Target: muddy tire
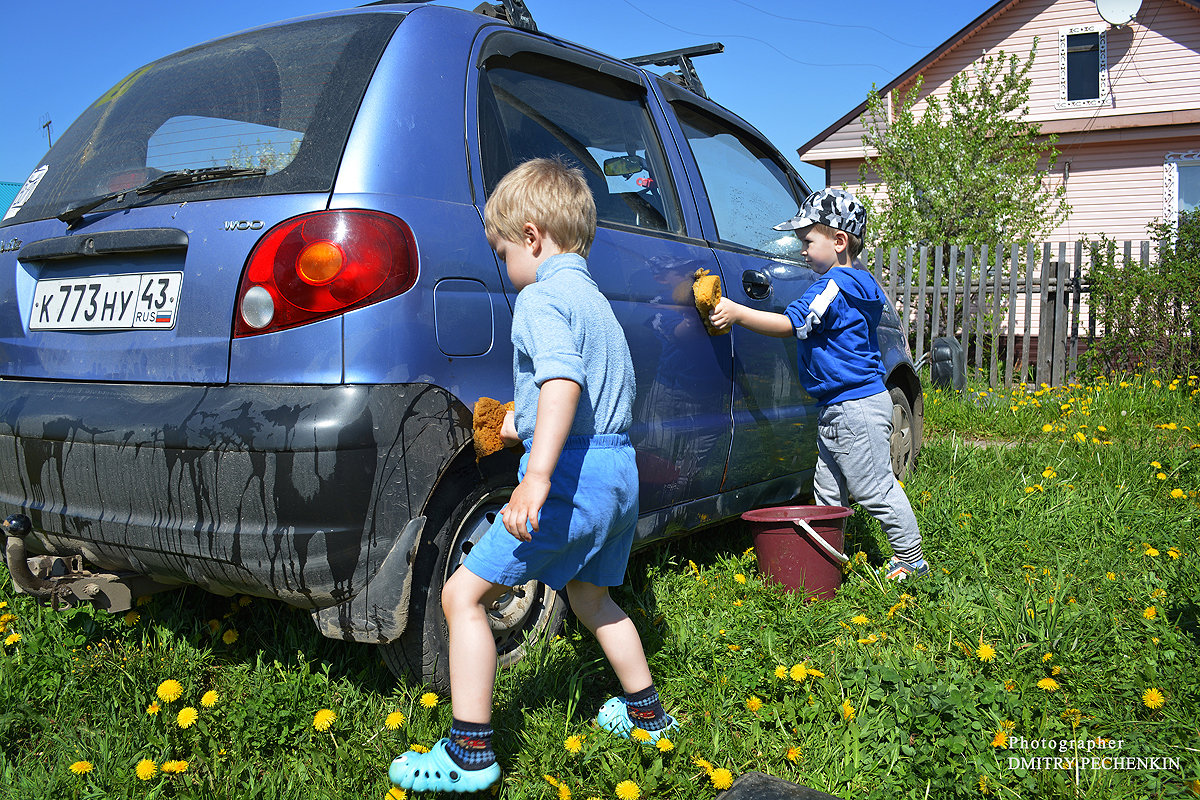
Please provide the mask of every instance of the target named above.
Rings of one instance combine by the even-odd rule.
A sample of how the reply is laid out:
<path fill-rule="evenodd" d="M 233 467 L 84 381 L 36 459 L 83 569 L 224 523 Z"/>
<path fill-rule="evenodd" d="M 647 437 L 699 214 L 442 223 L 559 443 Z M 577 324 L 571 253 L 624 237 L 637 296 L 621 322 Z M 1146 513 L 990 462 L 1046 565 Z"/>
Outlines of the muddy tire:
<path fill-rule="evenodd" d="M 430 508 L 429 521 L 437 530 L 428 529 L 418 551 L 411 594 L 412 598 L 406 630 L 398 641 L 381 646 L 383 659 L 395 675 L 413 677 L 442 692 L 449 690 L 448 651 L 448 629 L 440 602 L 443 585 L 495 519 L 515 488 L 515 468 L 482 473 L 473 465 L 445 481 Z M 524 656 L 532 640 L 560 632 L 567 608 L 563 597 L 540 581 L 531 581 L 504 594 L 489 610 L 489 618 L 501 668 L 516 663 Z"/>

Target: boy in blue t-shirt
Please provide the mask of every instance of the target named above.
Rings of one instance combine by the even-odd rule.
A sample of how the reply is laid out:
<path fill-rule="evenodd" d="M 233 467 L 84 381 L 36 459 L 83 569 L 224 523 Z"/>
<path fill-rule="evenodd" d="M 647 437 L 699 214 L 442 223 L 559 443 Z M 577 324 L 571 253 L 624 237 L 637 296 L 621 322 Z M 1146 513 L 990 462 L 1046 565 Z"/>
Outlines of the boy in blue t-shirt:
<path fill-rule="evenodd" d="M 595 236 L 595 203 L 582 172 L 552 159 L 535 159 L 519 165 L 502 178 L 485 206 L 485 234 L 518 291 L 512 322 L 515 410 L 508 414 L 500 435 L 507 445 L 525 444 L 518 473 L 519 483 L 499 516 L 444 585 L 441 602 L 449 628 L 449 672 L 453 721 L 448 735 L 426 753 L 408 752 L 393 761 L 388 775 L 395 785 L 416 791 L 474 792 L 492 785 L 501 774 L 492 747 L 491 705 L 497 658 L 486 609 L 507 591 L 534 578 L 567 593 L 574 615 L 594 633 L 621 683 L 623 695 L 606 701 L 596 720 L 602 728 L 628 738 L 635 727 L 647 732 L 649 741 L 657 741 L 676 723 L 660 704 L 636 626 L 609 596 L 609 587 L 622 585 L 637 522 L 639 481 L 633 448 L 627 435 L 636 391 L 632 361 L 623 330 L 590 275 L 584 258 Z"/>
<path fill-rule="evenodd" d="M 797 215 L 774 229 L 793 230 L 805 245 L 803 252 L 814 271 L 825 278 L 816 282 L 782 314 L 753 309 L 723 297 L 709 318 L 718 328 L 736 324 L 758 333 L 781 338 L 794 335 L 798 338 L 799 375 L 804 389 L 818 402 L 818 461 L 814 477 L 815 502 L 820 505 L 846 505 L 850 496 L 878 520 L 895 554 L 886 564 L 886 577 L 896 580 L 928 574 L 929 567 L 923 555 L 919 528 L 907 497 L 891 469 L 892 402 L 884 382 L 884 370 L 876 333 L 886 299 L 873 277 L 854 260 L 861 251 L 866 219 L 865 209 L 848 191 L 828 188 L 810 195 Z"/>

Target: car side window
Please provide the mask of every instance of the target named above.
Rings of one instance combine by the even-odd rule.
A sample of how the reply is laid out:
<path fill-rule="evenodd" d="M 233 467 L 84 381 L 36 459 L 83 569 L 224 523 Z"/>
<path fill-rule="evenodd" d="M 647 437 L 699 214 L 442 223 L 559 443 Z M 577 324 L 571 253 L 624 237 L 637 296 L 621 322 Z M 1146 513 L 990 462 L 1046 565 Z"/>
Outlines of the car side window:
<path fill-rule="evenodd" d="M 744 132 L 719 119 L 702 113 L 687 104 L 676 102 L 673 106 L 698 167 L 717 227 L 718 238 L 722 241 L 743 246 L 778 257 L 800 260 L 801 243 L 794 233 L 774 231 L 773 226 L 794 216 L 800 205 L 795 184 L 777 158 Z"/>
<path fill-rule="evenodd" d="M 657 231 L 683 233 L 682 217 L 668 166 L 647 107 L 644 88 L 556 59 L 521 53 L 514 56 L 497 56 L 486 61 L 480 88 L 479 126 L 485 188 L 488 195 L 508 169 L 535 157 L 554 157 L 582 170 L 596 201 L 598 221 Z"/>

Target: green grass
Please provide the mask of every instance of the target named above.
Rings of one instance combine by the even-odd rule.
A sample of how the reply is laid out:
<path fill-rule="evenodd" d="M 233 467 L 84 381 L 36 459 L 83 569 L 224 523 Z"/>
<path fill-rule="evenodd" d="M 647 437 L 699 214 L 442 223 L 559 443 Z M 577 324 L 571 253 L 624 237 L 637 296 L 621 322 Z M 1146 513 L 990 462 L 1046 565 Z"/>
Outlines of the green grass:
<path fill-rule="evenodd" d="M 632 780 L 643 798 L 712 798 L 722 780 L 755 769 L 848 798 L 1135 798 L 1188 797 L 1200 776 L 1200 540 L 1200 382 L 1139 375 L 1029 392 L 927 392 L 926 446 L 907 485 L 936 574 L 900 587 L 881 583 L 873 569 L 890 553 L 877 525 L 860 511 L 848 522 L 849 551 L 860 554 L 835 599 L 809 604 L 762 581 L 748 530 L 738 525 L 636 555 L 618 599 L 639 626 L 663 699 L 683 723 L 668 752 L 607 737 L 590 722 L 597 706 L 618 687 L 592 638 L 575 623 L 497 681 L 496 743 L 504 773 L 500 798 L 616 797 L 616 785 Z M 245 604 L 191 590 L 155 597 L 132 619 L 84 609 L 55 612 L 13 592 L 2 574 L 0 656 L 0 795 L 13 797 L 384 798 L 387 763 L 411 744 L 432 744 L 449 723 L 448 697 L 424 707 L 425 687 L 394 683 L 372 648 L 321 639 L 306 613 L 257 599 Z M 1009 759 L 1051 756 L 1028 741 L 1068 742 L 1060 760 L 1090 755 L 1159 761 L 1108 762 L 1134 768 L 1030 769 Z M 187 760 L 186 772 L 140 780 L 134 770 L 141 760 Z M 183 694 L 172 703 L 156 699 L 156 689 L 167 678 L 181 682 Z M 326 731 L 314 729 L 314 715 L 325 708 L 337 715 Z M 177 724 L 183 707 L 196 708 L 198 721 L 184 729 Z M 398 710 L 404 725 L 390 731 L 384 720 Z M 1145 704 L 1152 688 L 1165 699 L 1160 708 Z M 93 770 L 76 776 L 70 766 L 89 761 Z M 200 701 L 210 689 L 219 697 L 210 708 Z"/>

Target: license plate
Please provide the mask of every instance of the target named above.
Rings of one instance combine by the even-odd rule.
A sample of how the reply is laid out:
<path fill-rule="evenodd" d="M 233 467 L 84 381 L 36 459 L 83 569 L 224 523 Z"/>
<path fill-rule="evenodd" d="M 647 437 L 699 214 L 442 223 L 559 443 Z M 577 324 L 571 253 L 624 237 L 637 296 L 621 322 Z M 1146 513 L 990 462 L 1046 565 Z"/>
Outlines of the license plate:
<path fill-rule="evenodd" d="M 37 282 L 29 324 L 29 330 L 88 330 L 173 329 L 176 323 L 182 278 L 182 272 L 163 272 L 41 280 Z"/>

